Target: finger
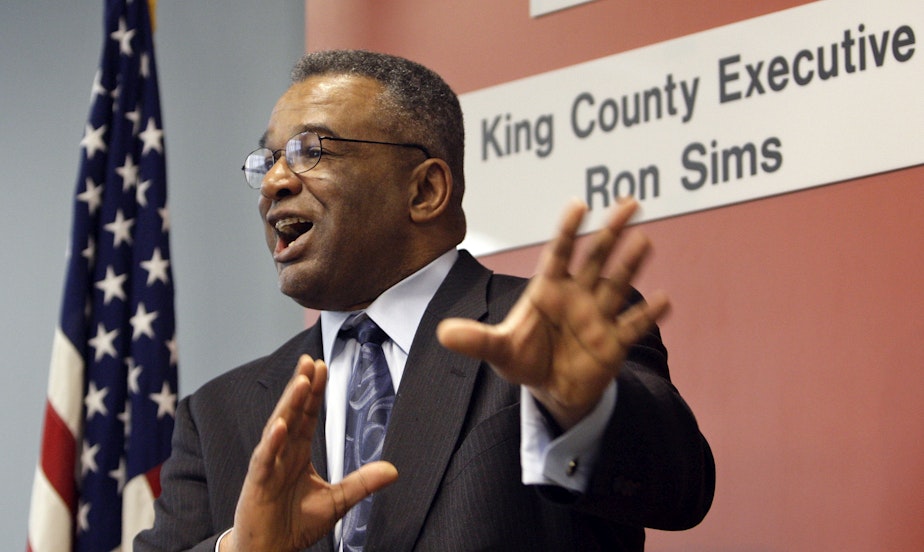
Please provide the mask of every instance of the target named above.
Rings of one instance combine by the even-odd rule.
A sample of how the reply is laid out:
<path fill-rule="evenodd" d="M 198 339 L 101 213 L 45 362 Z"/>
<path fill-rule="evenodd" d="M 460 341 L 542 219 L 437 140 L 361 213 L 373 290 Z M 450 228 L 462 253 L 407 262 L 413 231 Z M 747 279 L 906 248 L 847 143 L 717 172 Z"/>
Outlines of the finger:
<path fill-rule="evenodd" d="M 575 200 L 567 206 L 556 235 L 543 250 L 538 266 L 537 273 L 552 278 L 560 278 L 567 275 L 574 248 L 577 233 L 586 211 L 586 205 Z"/>
<path fill-rule="evenodd" d="M 280 398 L 277 402 L 264 428 L 263 437 L 265 438 L 274 426 L 277 420 L 281 420 L 287 425 L 298 417 L 303 409 L 311 387 L 311 381 L 305 374 L 301 372 L 302 368 L 301 364 L 286 386 Z"/>
<path fill-rule="evenodd" d="M 310 458 L 311 440 L 317 418 L 318 403 L 317 394 L 323 392 L 326 379 L 326 366 L 322 366 L 321 370 L 316 370 L 315 362 L 309 355 L 303 355 L 298 361 L 294 374 L 276 405 L 266 425 L 260 442 L 254 452 L 254 457 L 259 452 L 260 465 L 269 470 L 275 467 L 277 462 L 291 461 L 302 464 Z M 308 413 L 312 408 L 315 412 L 313 417 Z M 317 371 L 323 372 L 320 378 L 316 375 Z M 288 443 L 295 443 L 294 450 Z"/>
<path fill-rule="evenodd" d="M 274 415 L 283 418 L 290 427 L 290 431 L 300 431 L 311 404 L 311 397 L 316 394 L 315 388 L 318 384 L 318 364 L 322 361 L 316 361 L 308 355 L 301 355 L 297 362 L 294 374 L 274 411 Z M 324 385 L 322 381 L 321 385 L 322 389 Z"/>
<path fill-rule="evenodd" d="M 596 290 L 596 296 L 597 304 L 603 316 L 610 319 L 616 316 L 622 309 L 631 284 L 651 251 L 651 243 L 649 239 L 638 231 L 628 237 L 624 247 L 620 254 L 608 269 L 608 274 L 601 281 Z"/>
<path fill-rule="evenodd" d="M 263 436 L 252 453 L 248 470 L 248 478 L 253 478 L 253 484 L 264 485 L 270 480 L 275 471 L 277 459 L 282 454 L 287 438 L 287 430 L 285 422 L 280 418 L 275 418 L 268 425 Z"/>
<path fill-rule="evenodd" d="M 385 461 L 375 461 L 364 465 L 348 475 L 338 483 L 331 486 L 331 492 L 335 502 L 334 507 L 337 518 L 344 516 L 347 511 L 366 497 L 394 482 L 398 477 L 398 472 L 394 465 Z"/>
<path fill-rule="evenodd" d="M 315 376 L 315 361 L 308 355 L 301 355 L 297 361 L 293 374 L 288 383 L 274 409 L 271 418 L 279 417 L 290 418 L 300 412 L 303 406 L 311 387 L 311 383 Z"/>
<path fill-rule="evenodd" d="M 632 198 L 620 202 L 611 214 L 603 228 L 594 233 L 587 257 L 575 277 L 576 281 L 582 286 L 590 288 L 596 285 L 604 268 L 612 254 L 622 232 L 626 225 L 638 208 L 638 203 Z"/>
<path fill-rule="evenodd" d="M 328 372 L 326 364 L 321 360 L 312 360 L 306 355 L 302 356 L 314 363 L 314 377 L 311 381 L 310 389 L 303 410 L 304 415 L 299 432 L 307 436 L 308 443 L 314 434 L 321 410 L 323 406 Z"/>
<path fill-rule="evenodd" d="M 507 354 L 507 341 L 502 339 L 494 327 L 470 319 L 454 318 L 442 320 L 437 328 L 437 337 L 441 344 L 448 349 L 478 359 L 482 359 L 494 364 L 504 364 Z"/>
<path fill-rule="evenodd" d="M 310 416 L 316 417 L 322 405 L 327 382 L 328 370 L 326 363 L 322 360 L 313 360 L 307 355 L 303 355 L 303 357 L 313 362 L 314 366 L 314 377 L 311 381 L 311 387 L 306 412 Z"/>
<path fill-rule="evenodd" d="M 298 392 L 292 395 L 299 400 L 293 400 L 280 418 L 286 422 L 286 441 L 279 455 L 279 460 L 287 464 L 291 470 L 297 471 L 305 469 L 310 462 L 313 438 L 323 401 L 327 373 L 326 366 L 322 361 L 313 359 L 307 355 L 302 355 L 299 359 L 294 384 Z M 305 384 L 302 378 L 309 378 Z"/>
<path fill-rule="evenodd" d="M 619 316 L 617 333 L 616 337 L 624 350 L 636 343 L 653 328 L 655 324 L 669 312 L 670 304 L 668 297 L 664 292 L 656 292 L 649 297 L 648 301 L 634 305 Z"/>

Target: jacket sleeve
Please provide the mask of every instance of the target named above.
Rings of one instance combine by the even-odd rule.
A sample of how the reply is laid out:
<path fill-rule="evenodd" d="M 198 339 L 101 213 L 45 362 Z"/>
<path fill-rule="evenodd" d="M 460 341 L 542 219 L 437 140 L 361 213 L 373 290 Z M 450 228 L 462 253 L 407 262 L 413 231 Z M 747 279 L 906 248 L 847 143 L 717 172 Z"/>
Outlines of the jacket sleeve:
<path fill-rule="evenodd" d="M 659 332 L 656 328 L 632 348 L 618 376 L 619 394 L 615 410 L 605 434 L 602 448 L 588 491 L 574 506 L 597 513 L 605 511 L 622 523 L 667 530 L 681 530 L 695 526 L 704 518 L 712 503 L 715 484 L 715 464 L 710 447 L 700 431 L 694 415 L 670 380 L 667 362 L 667 353 L 661 341 Z"/>
<path fill-rule="evenodd" d="M 190 396 L 179 403 L 172 443 L 172 454 L 163 467 L 161 474 L 162 493 L 155 503 L 155 520 L 154 527 L 138 535 L 134 542 L 134 550 L 138 552 L 176 552 L 185 550 L 201 552 L 212 552 L 219 534 L 226 528 L 214 528 L 207 480 L 199 432 L 190 411 Z"/>
<path fill-rule="evenodd" d="M 294 337 L 271 355 L 257 359 L 222 374 L 179 402 L 177 410 L 170 458 L 164 463 L 161 473 L 161 494 L 155 502 L 155 518 L 153 528 L 140 534 L 134 542 L 134 550 L 141 552 L 213 551 L 218 537 L 233 524 L 237 502 L 247 471 L 250 457 L 261 436 L 264 425 L 290 376 L 298 354 L 303 351 L 317 352 L 306 344 L 306 340 L 319 343 L 317 336 L 306 331 Z"/>
<path fill-rule="evenodd" d="M 631 347 L 617 377 L 618 391 L 615 408 L 604 433 L 594 470 L 585 493 L 575 494 L 554 486 L 540 486 L 539 492 L 544 497 L 560 504 L 566 504 L 596 520 L 605 522 L 596 528 L 605 533 L 614 527 L 646 527 L 668 530 L 681 530 L 695 526 L 704 518 L 712 503 L 715 484 L 715 467 L 712 452 L 692 412 L 670 380 L 667 351 L 662 341 L 659 328 L 655 327 Z M 517 280 L 495 275 L 491 282 L 499 292 L 494 297 L 494 311 L 487 321 L 491 323 L 500 322 L 523 290 Z M 644 300 L 638 290 L 630 289 L 624 309 Z"/>

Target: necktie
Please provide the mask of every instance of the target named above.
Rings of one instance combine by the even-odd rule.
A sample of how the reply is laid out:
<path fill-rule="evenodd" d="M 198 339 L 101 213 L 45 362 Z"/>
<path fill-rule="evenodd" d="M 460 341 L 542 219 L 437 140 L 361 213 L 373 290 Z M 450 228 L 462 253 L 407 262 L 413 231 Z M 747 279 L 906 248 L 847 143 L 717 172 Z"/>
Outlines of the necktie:
<path fill-rule="evenodd" d="M 391 378 L 381 345 L 388 337 L 371 319 L 365 318 L 354 327 L 341 330 L 340 337 L 356 339 L 360 345 L 360 352 L 353 367 L 349 384 L 346 417 L 344 459 L 344 476 L 367 463 L 381 458 L 386 428 L 395 397 Z M 366 528 L 372 504 L 371 495 L 352 508 L 343 519 L 342 542 L 344 551 L 362 551 L 366 538 Z"/>

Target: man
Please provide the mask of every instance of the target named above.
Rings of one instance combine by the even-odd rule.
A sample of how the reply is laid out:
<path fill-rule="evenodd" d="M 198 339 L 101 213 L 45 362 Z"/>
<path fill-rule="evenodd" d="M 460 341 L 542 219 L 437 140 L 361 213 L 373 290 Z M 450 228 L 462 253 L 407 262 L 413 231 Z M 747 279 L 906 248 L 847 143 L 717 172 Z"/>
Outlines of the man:
<path fill-rule="evenodd" d="M 641 234 L 622 235 L 636 204 L 623 202 L 592 240 L 585 259 L 571 261 L 584 207 L 569 206 L 531 281 L 491 273 L 457 246 L 465 236 L 462 116 L 457 97 L 435 73 L 407 60 L 369 52 L 340 51 L 306 55 L 293 69 L 293 85 L 276 104 L 260 148 L 248 157 L 244 169 L 248 183 L 260 190 L 259 209 L 282 291 L 301 305 L 321 310 L 320 322 L 270 354 L 213 380 L 179 404 L 172 457 L 164 466 L 154 528 L 138 537 L 135 550 L 293 551 L 298 550 L 386 550 L 643 550 L 644 528 L 685 529 L 700 522 L 710 507 L 714 489 L 714 459 L 691 413 L 669 381 L 666 355 L 655 324 L 669 306 L 662 294 L 645 303 L 629 285 L 650 246 Z M 357 403 L 352 402 L 351 372 L 354 361 L 387 367 L 384 419 L 370 431 L 386 434 L 368 463 L 353 471 Z M 373 353 L 340 330 L 372 320 L 387 336 Z"/>

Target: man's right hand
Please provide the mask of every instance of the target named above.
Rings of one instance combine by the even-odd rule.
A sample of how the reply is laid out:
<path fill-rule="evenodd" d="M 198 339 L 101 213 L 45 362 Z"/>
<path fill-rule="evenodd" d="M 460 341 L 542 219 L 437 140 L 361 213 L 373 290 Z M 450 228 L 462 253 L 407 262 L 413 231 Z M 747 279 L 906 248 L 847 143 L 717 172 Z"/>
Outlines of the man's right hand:
<path fill-rule="evenodd" d="M 369 463 L 350 474 L 337 484 L 330 484 L 319 476 L 311 462 L 311 445 L 323 399 L 327 376 L 327 368 L 324 362 L 304 354 L 299 360 L 294 374 L 266 425 L 260 441 L 254 450 L 236 509 L 233 530 L 221 541 L 220 552 L 272 552 L 295 551 L 308 547 L 330 532 L 348 510 L 367 496 L 395 481 L 398 475 L 394 465 L 383 461 Z"/>

